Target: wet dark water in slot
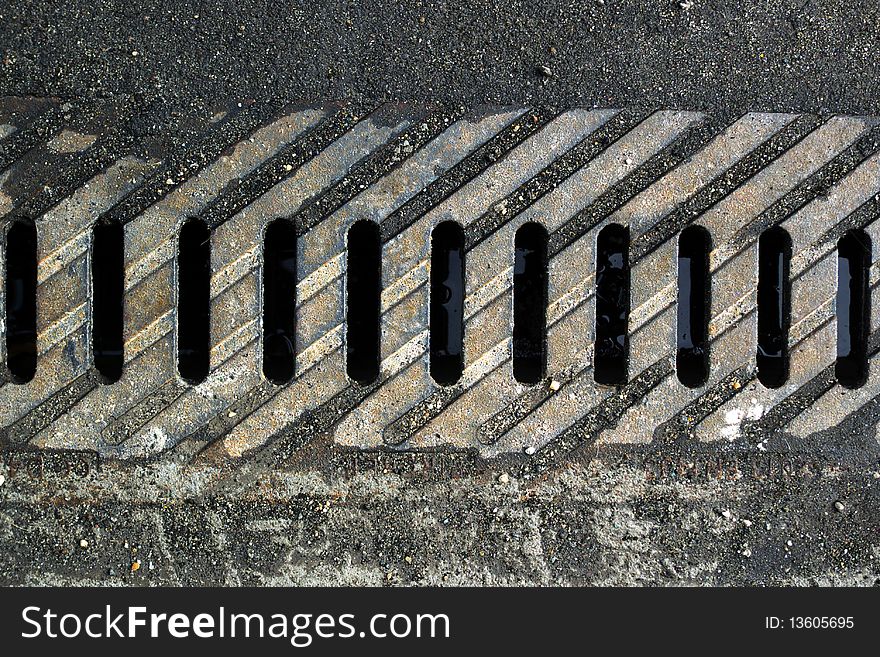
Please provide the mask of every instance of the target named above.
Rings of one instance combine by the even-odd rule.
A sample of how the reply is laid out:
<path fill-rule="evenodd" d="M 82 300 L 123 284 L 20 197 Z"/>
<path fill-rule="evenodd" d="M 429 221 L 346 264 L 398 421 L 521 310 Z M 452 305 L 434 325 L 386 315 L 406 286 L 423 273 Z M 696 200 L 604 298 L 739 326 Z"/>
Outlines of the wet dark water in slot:
<path fill-rule="evenodd" d="M 708 377 L 709 365 L 708 327 L 710 303 L 709 254 L 712 247 L 708 231 L 704 227 L 692 226 L 684 230 L 679 238 L 678 265 L 677 340 L 676 371 L 680 382 L 689 387 L 698 387 L 704 384 Z"/>
<path fill-rule="evenodd" d="M 788 338 L 790 322 L 790 280 L 791 240 L 787 232 L 783 229 L 777 227 L 764 231 L 759 240 L 757 303 L 757 318 L 758 332 L 757 359 L 758 379 L 766 388 L 778 388 L 787 381 L 789 367 Z"/>
<path fill-rule="evenodd" d="M 124 359 L 123 346 L 124 261 L 124 229 L 120 223 L 98 223 L 93 231 L 91 267 L 92 289 L 92 341 L 94 364 L 105 383 L 113 383 L 121 378 Z"/>
<path fill-rule="evenodd" d="M 513 287 L 513 371 L 515 379 L 521 383 L 535 384 L 545 376 L 546 362 L 546 320 L 548 273 L 548 238 L 546 230 L 538 223 L 527 223 L 518 230 L 515 237 L 515 247 Z"/>
<path fill-rule="evenodd" d="M 297 255 L 296 250 L 297 246 L 295 228 L 292 222 L 279 218 L 269 225 L 265 234 L 263 274 L 263 374 L 269 381 L 281 385 L 291 380 L 295 370 L 295 314 L 297 274 L 296 269 Z"/>
<path fill-rule="evenodd" d="M 835 369 L 836 379 L 846 388 L 857 388 L 865 384 L 868 376 L 867 346 L 870 314 L 869 269 L 871 258 L 871 242 L 867 234 L 861 230 L 853 230 L 846 233 L 838 242 L 838 285 L 836 303 L 837 325 L 837 359 Z"/>
<path fill-rule="evenodd" d="M 432 378 L 440 385 L 448 385 L 457 382 L 463 370 L 463 339 L 464 261 L 464 235 L 460 226 L 453 222 L 445 222 L 438 225 L 432 233 L 432 245 L 430 279 L 430 370 Z"/>
<path fill-rule="evenodd" d="M 36 299 L 37 277 L 37 235 L 35 226 L 32 222 L 16 221 L 11 224 L 6 234 L 6 266 L 5 279 L 7 365 L 14 383 L 26 383 L 33 379 L 36 371 L 37 352 L 36 343 Z"/>
<path fill-rule="evenodd" d="M 361 384 L 367 384 L 376 380 L 379 375 L 380 361 L 380 306 L 381 284 L 381 245 L 379 229 L 377 223 L 363 220 L 354 224 L 348 234 L 347 260 L 346 347 L 348 377 Z"/>
<path fill-rule="evenodd" d="M 210 231 L 202 221 L 194 219 L 186 222 L 181 229 L 178 259 L 178 330 L 177 339 L 179 375 L 189 383 L 198 383 L 206 378 L 209 368 L 210 342 Z"/>
<path fill-rule="evenodd" d="M 594 375 L 596 383 L 610 385 L 621 385 L 627 383 L 628 369 L 628 318 L 630 306 L 629 230 L 620 225 L 612 224 L 603 229 L 599 234 L 597 241 L 596 300 Z"/>

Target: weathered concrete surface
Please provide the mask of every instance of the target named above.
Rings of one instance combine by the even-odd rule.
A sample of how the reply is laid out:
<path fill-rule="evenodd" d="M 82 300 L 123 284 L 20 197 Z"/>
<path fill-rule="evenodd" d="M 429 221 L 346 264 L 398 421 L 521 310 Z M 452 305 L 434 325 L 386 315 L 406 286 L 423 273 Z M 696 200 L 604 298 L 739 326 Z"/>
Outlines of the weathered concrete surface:
<path fill-rule="evenodd" d="M 483 465 L 474 468 L 468 455 L 333 457 L 318 452 L 323 463 L 265 470 L 253 481 L 238 483 L 236 473 L 186 469 L 173 465 L 124 468 L 108 465 L 92 470 L 86 460 L 72 466 L 59 456 L 50 463 L 16 457 L 2 467 L 6 481 L 0 489 L 0 580 L 5 584 L 87 584 L 110 585 L 185 584 L 437 585 L 512 584 L 598 585 L 767 584 L 877 585 L 880 580 L 877 504 L 880 493 L 880 454 L 849 460 L 837 449 L 829 460 L 771 452 L 759 454 L 662 453 L 651 456 L 604 451 L 543 476 Z"/>

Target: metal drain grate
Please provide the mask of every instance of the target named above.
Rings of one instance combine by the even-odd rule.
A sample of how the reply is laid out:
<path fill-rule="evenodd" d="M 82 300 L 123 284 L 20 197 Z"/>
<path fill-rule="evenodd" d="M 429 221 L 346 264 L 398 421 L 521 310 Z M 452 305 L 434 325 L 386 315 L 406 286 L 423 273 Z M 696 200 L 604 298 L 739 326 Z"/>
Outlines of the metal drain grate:
<path fill-rule="evenodd" d="M 0 99 L 0 209 L 7 227 L 25 218 L 37 228 L 36 376 L 24 385 L 7 376 L 0 390 L 0 421 L 7 446 L 91 450 L 110 458 L 154 457 L 170 450 L 182 458 L 239 458 L 281 438 L 328 433 L 340 447 L 472 448 L 487 457 L 516 452 L 547 460 L 588 440 L 626 444 L 682 439 L 752 446 L 764 425 L 804 436 L 840 422 L 874 397 L 880 386 L 874 355 L 880 344 L 878 303 L 871 303 L 862 348 L 871 356 L 863 386 L 841 387 L 835 377 L 838 343 L 835 315 L 839 240 L 859 227 L 874 245 L 880 173 L 876 119 L 753 113 L 726 122 L 686 111 L 479 109 L 465 111 L 389 104 L 364 113 L 342 104 L 270 112 L 264 108 L 234 108 L 213 118 L 197 148 L 164 159 L 140 156 L 125 132 L 115 128 L 121 108 L 88 109 L 38 99 Z M 446 222 L 458 223 L 466 273 L 462 300 L 463 354 L 449 385 L 437 386 L 431 376 L 430 304 L 432 232 Z M 364 375 L 353 384 L 346 340 L 346 238 L 351 227 L 363 220 L 377 222 L 381 254 L 379 377 L 369 359 L 373 337 L 359 333 Z M 95 222 L 124 226 L 123 374 L 116 381 L 94 368 L 91 307 L 113 293 L 92 288 L 89 259 Z M 777 226 L 789 236 L 786 372 L 778 388 L 761 385 L 757 355 L 760 237 Z M 594 341 L 597 239 L 613 223 L 625 233 L 629 295 L 623 377 L 618 352 L 602 350 L 613 386 L 596 384 Z M 514 330 L 516 231 L 533 222 L 544 228 L 546 307 L 546 344 L 536 339 L 526 311 Z M 688 342 L 679 334 L 679 237 L 690 226 L 704 227 L 712 245 L 700 284 L 710 286 L 703 336 Z M 272 323 L 274 355 L 263 354 L 264 313 L 287 288 L 282 265 L 264 301 L 262 268 L 265 230 L 278 217 L 292 221 L 297 255 L 293 259 L 278 235 L 279 259 L 296 260 L 295 316 Z M 186 302 L 185 332 L 177 328 L 178 277 L 185 275 L 175 264 L 183 224 L 210 233 L 209 314 Z M 705 363 L 696 357 L 696 378 L 682 377 L 682 351 L 700 343 L 712 354 Z M 178 353 L 201 341 L 208 346 L 190 374 L 178 375 Z M 517 374 L 512 359 L 515 333 L 532 359 L 530 375 Z M 860 284 L 874 296 L 880 273 L 873 251 Z M 283 363 L 292 336 L 293 370 Z M 608 249 L 624 243 L 615 233 Z"/>

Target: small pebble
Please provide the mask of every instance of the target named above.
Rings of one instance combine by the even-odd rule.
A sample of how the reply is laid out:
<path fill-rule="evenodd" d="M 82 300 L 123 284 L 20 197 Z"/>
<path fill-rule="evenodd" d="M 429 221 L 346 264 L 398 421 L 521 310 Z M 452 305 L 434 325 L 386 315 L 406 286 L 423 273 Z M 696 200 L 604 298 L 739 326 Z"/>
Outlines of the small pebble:
<path fill-rule="evenodd" d="M 509 483 L 510 479 L 509 475 L 506 473 L 501 473 L 503 474 L 499 475 L 498 480 L 500 483 L 505 484 Z"/>
<path fill-rule="evenodd" d="M 88 541 L 85 539 L 81 539 L 79 543 L 81 548 L 87 548 L 88 546 Z"/>
<path fill-rule="evenodd" d="M 552 77 L 553 73 L 549 66 L 543 64 L 538 67 L 538 72 L 545 77 Z"/>
<path fill-rule="evenodd" d="M 840 501 L 836 501 L 834 504 L 834 508 L 839 512 L 843 512 L 845 508 L 845 505 Z"/>
<path fill-rule="evenodd" d="M 670 559 L 664 558 L 661 563 L 663 564 L 665 574 L 669 577 L 678 577 L 678 573 L 674 565 Z"/>

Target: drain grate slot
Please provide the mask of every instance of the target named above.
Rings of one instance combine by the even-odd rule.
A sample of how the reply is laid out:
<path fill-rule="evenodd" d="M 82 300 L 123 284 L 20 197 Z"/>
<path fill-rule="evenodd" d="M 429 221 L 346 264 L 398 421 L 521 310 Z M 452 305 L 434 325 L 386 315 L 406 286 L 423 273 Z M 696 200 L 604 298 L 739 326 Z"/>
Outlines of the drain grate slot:
<path fill-rule="evenodd" d="M 527 223 L 518 229 L 515 238 L 513 293 L 514 304 L 513 315 L 513 335 L 512 352 L 514 377 L 521 383 L 534 384 L 544 378 L 546 367 L 546 327 L 548 268 L 548 234 L 544 227 L 536 223 Z"/>
<path fill-rule="evenodd" d="M 182 226 L 179 242 L 178 269 L 177 343 L 179 375 L 191 384 L 201 382 L 207 377 L 209 366 L 210 342 L 210 232 L 205 223 L 197 219 L 190 219 Z"/>
<path fill-rule="evenodd" d="M 115 383 L 121 378 L 124 359 L 123 347 L 124 301 L 124 229 L 120 223 L 99 222 L 93 230 L 91 265 L 92 301 L 92 341 L 94 364 L 105 384 Z"/>
<path fill-rule="evenodd" d="M 628 322 L 630 307 L 629 229 L 617 224 L 612 224 L 602 229 L 597 238 L 594 378 L 597 383 L 609 385 L 621 385 L 627 383 L 628 367 Z"/>
<path fill-rule="evenodd" d="M 838 242 L 838 284 L 836 302 L 837 328 L 837 356 L 835 371 L 838 381 L 847 388 L 858 388 L 866 383 L 868 375 L 868 365 L 867 354 L 870 310 L 870 302 L 868 268 L 870 264 L 871 248 L 870 237 L 863 231 L 859 229 L 848 231 Z"/>
<path fill-rule="evenodd" d="M 780 388 L 788 379 L 789 364 L 788 343 L 790 320 L 790 284 L 791 238 L 785 229 L 777 227 L 764 231 L 759 239 L 757 302 L 757 352 L 756 361 L 759 381 L 767 388 Z"/>
<path fill-rule="evenodd" d="M 296 291 L 296 234 L 294 225 L 289 220 L 279 219 L 272 222 L 267 228 L 264 239 L 263 286 L 263 354 L 262 367 L 264 376 L 273 383 L 280 385 L 292 380 L 295 369 L 295 313 Z"/>
<path fill-rule="evenodd" d="M 347 269 L 346 341 L 347 371 L 349 378 L 361 384 L 370 384 L 378 378 L 380 363 L 380 306 L 381 284 L 381 243 L 378 225 L 372 221 L 360 220 L 353 225 L 348 234 Z"/>
<path fill-rule="evenodd" d="M 434 381 L 441 385 L 450 385 L 458 381 L 463 371 L 463 338 L 464 334 L 463 317 L 465 260 L 464 251 L 464 234 L 461 226 L 454 222 L 443 222 L 433 229 L 430 278 L 430 371 Z"/>
<path fill-rule="evenodd" d="M 679 239 L 678 260 L 677 346 L 676 367 L 678 379 L 683 385 L 693 388 L 704 385 L 709 376 L 709 360 L 708 329 L 710 301 L 709 256 L 711 248 L 711 239 L 707 230 L 700 226 L 690 226 L 683 231 Z"/>
<path fill-rule="evenodd" d="M 5 274 L 6 318 L 6 348 L 8 369 L 13 381 L 17 383 L 26 383 L 34 378 L 37 366 L 36 325 L 37 312 L 36 303 L 37 273 L 37 234 L 35 224 L 30 221 L 19 220 L 14 222 L 9 226 L 6 237 L 6 270 Z"/>

